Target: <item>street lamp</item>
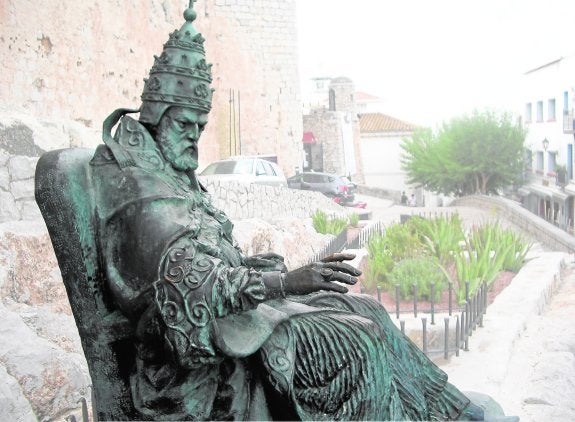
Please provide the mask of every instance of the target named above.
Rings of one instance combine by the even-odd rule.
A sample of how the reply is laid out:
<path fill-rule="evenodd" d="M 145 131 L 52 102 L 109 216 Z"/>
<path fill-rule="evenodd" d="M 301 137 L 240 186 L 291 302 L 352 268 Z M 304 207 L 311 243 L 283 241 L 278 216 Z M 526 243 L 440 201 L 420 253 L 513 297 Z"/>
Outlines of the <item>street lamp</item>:
<path fill-rule="evenodd" d="M 547 138 L 545 137 L 543 141 L 542 142 L 543 148 L 546 152 L 547 151 L 549 144 L 549 142 Z"/>

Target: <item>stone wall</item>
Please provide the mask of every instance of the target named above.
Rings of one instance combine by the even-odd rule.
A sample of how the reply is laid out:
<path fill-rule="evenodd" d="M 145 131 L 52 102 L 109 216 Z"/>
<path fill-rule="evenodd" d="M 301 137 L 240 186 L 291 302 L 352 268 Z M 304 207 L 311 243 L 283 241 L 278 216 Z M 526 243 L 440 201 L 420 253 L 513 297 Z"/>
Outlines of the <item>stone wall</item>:
<path fill-rule="evenodd" d="M 518 227 L 541 244 L 554 251 L 559 251 L 571 253 L 575 253 L 575 237 L 569 234 L 543 219 L 534 214 L 522 207 L 520 203 L 500 197 L 478 195 L 455 199 L 451 202 L 449 206 L 468 206 L 483 209 L 487 208 L 497 215 L 501 216 Z"/>
<path fill-rule="evenodd" d="M 303 219 L 308 218 L 318 209 L 338 215 L 347 215 L 346 209 L 320 193 L 286 188 L 279 186 L 270 186 L 232 182 L 211 181 L 205 185 L 215 206 L 225 211 L 228 216 L 232 219 L 262 218 L 268 220 L 289 217 Z"/>
<path fill-rule="evenodd" d="M 63 119 L 79 122 L 87 127 L 100 130 L 103 119 L 117 107 L 139 107 L 143 82 L 153 62 L 153 56 L 160 54 L 170 32 L 183 24 L 182 12 L 189 4 L 188 0 L 119 1 L 115 0 L 86 1 L 56 0 L 40 4 L 31 0 L 9 0 L 0 2 L 0 57 L 0 106 L 16 109 L 41 119 Z M 209 124 L 203 136 L 201 165 L 238 152 L 240 143 L 244 154 L 277 154 L 279 163 L 286 174 L 291 174 L 295 166 L 301 165 L 303 155 L 301 146 L 302 128 L 297 59 L 297 37 L 295 23 L 295 0 L 198 0 L 194 7 L 198 13 L 197 28 L 204 34 L 207 60 L 213 64 L 214 101 Z M 233 108 L 229 101 L 231 92 L 234 96 Z"/>
<path fill-rule="evenodd" d="M 322 145 L 323 161 L 323 171 L 331 173 L 344 174 L 343 163 L 343 154 L 341 134 L 342 119 L 341 116 L 342 112 L 335 112 L 323 109 L 312 110 L 310 114 L 303 117 L 303 123 L 306 131 L 312 132 L 316 140 Z"/>
<path fill-rule="evenodd" d="M 330 97 L 330 108 L 319 106 L 310 110 L 308 114 L 303 116 L 303 126 L 305 132 L 312 132 L 318 144 L 311 146 L 311 166 L 314 171 L 322 171 L 351 177 L 355 183 L 365 183 L 362 159 L 359 120 L 356 110 L 355 93 L 355 86 L 349 78 L 341 77 L 330 80 L 329 90 L 325 90 L 325 98 Z M 319 161 L 316 157 L 317 153 L 322 157 Z"/>
<path fill-rule="evenodd" d="M 0 107 L 0 223 L 12 221 L 40 219 L 40 213 L 34 199 L 34 177 L 35 167 L 39 157 L 44 152 L 51 149 L 97 145 L 101 134 L 77 122 L 56 119 L 47 121 L 39 120 L 17 112 Z"/>

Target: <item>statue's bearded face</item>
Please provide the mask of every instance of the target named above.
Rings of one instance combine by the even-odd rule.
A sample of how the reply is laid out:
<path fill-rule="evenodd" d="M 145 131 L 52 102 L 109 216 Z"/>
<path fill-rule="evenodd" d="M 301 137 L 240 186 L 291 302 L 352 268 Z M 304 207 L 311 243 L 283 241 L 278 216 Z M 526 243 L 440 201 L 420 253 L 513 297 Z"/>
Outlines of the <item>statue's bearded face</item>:
<path fill-rule="evenodd" d="M 162 117 L 158 125 L 156 135 L 156 140 L 164 157 L 176 170 L 185 171 L 196 170 L 198 166 L 198 144 L 199 138 L 207 123 L 207 114 L 197 112 L 191 109 L 180 107 L 170 107 Z"/>

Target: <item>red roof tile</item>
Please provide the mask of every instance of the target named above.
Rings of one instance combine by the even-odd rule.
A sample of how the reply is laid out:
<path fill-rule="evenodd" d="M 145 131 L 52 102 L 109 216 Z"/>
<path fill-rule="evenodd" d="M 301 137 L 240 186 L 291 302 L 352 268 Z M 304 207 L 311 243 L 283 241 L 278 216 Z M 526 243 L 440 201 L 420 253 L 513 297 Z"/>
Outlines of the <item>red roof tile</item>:
<path fill-rule="evenodd" d="M 395 118 L 381 113 L 366 113 L 360 115 L 360 132 L 363 133 L 397 132 L 411 132 L 417 129 L 418 126 Z"/>
<path fill-rule="evenodd" d="M 356 91 L 354 96 L 356 101 L 361 101 L 359 102 L 366 101 L 382 101 L 382 99 L 378 97 L 368 93 L 360 91 Z"/>

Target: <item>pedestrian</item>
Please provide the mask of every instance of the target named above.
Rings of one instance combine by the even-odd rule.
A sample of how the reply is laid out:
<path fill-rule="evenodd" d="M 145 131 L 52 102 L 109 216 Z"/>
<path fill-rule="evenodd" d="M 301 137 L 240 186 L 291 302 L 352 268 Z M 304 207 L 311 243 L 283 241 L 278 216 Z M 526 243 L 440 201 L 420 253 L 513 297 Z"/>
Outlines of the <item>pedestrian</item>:
<path fill-rule="evenodd" d="M 417 207 L 417 202 L 414 194 L 412 193 L 411 197 L 409 201 L 409 206 L 415 207 L 416 205 Z"/>
<path fill-rule="evenodd" d="M 404 190 L 401 195 L 401 205 L 408 205 L 408 198 Z"/>

